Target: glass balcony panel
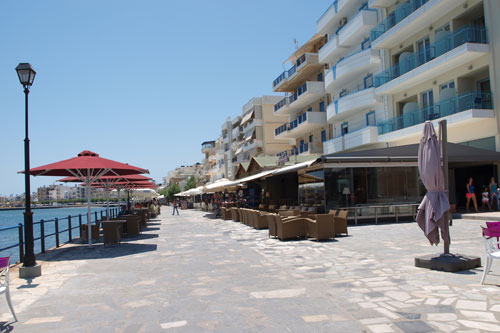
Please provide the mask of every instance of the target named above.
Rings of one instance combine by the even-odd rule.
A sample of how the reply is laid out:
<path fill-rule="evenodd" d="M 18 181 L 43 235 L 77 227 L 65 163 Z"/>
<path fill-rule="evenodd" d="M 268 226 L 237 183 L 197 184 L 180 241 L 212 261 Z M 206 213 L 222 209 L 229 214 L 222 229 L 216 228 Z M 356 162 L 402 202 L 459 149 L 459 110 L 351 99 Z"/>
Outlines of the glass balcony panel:
<path fill-rule="evenodd" d="M 378 126 L 378 131 L 379 135 L 388 133 L 405 128 L 423 123 L 428 120 L 432 120 L 452 115 L 453 114 L 471 109 L 493 109 L 493 103 L 491 93 L 469 92 L 464 94 L 438 102 L 432 106 L 422 108 L 400 115 L 379 123 Z"/>
<path fill-rule="evenodd" d="M 444 54 L 457 47 L 466 43 L 487 43 L 486 32 L 484 28 L 469 26 L 463 26 L 456 31 L 448 34 L 435 42 L 423 51 L 419 51 L 405 55 L 403 59 L 397 64 L 375 76 L 375 87 L 379 87 L 384 84 L 420 66 Z"/>

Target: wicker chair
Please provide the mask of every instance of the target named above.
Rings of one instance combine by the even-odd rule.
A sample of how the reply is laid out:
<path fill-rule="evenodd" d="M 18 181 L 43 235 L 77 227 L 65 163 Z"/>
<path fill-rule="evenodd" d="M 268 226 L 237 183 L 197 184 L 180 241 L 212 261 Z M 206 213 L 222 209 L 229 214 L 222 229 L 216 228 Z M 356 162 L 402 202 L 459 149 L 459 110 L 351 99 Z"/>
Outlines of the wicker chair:
<path fill-rule="evenodd" d="M 238 208 L 234 207 L 232 207 L 231 209 L 230 207 L 231 216 L 232 220 L 236 222 L 240 221 L 239 220 L 238 212 Z"/>
<path fill-rule="evenodd" d="M 269 237 L 273 237 L 275 238 L 277 237 L 276 220 L 276 216 L 278 215 L 270 213 L 272 214 L 267 214 L 265 217 L 268 223 L 269 235 Z"/>
<path fill-rule="evenodd" d="M 335 235 L 341 234 L 342 233 L 346 233 L 344 234 L 348 235 L 347 222 L 348 211 L 346 210 L 342 210 L 340 211 L 339 211 L 337 216 L 334 216 L 335 225 L 334 227 Z"/>
<path fill-rule="evenodd" d="M 308 237 L 313 238 L 317 240 L 323 240 L 327 239 L 334 238 L 335 234 L 334 216 L 330 214 L 317 214 L 315 220 L 310 219 L 306 219 L 306 223 L 307 233 Z"/>
<path fill-rule="evenodd" d="M 337 216 L 338 212 L 337 210 L 330 210 L 329 213 L 330 214 L 334 215 L 332 216 Z"/>
<path fill-rule="evenodd" d="M 246 225 L 247 223 L 247 209 L 245 208 L 240 208 L 240 219 L 242 223 Z"/>
<path fill-rule="evenodd" d="M 230 220 L 232 219 L 231 214 L 231 210 L 230 208 L 226 208 L 222 207 L 222 218 L 225 220 Z"/>
<path fill-rule="evenodd" d="M 276 229 L 277 237 L 281 240 L 291 239 L 295 239 L 301 237 L 305 237 L 307 234 L 306 227 L 305 223 L 306 219 L 302 218 L 291 217 L 282 219 L 279 215 L 275 215 L 276 225 Z"/>
<path fill-rule="evenodd" d="M 281 217 L 288 217 L 295 216 L 300 217 L 301 215 L 300 210 L 289 209 L 287 210 L 279 210 L 278 213 Z"/>
<path fill-rule="evenodd" d="M 268 224 L 267 217 L 268 213 L 257 211 L 255 211 L 254 220 L 254 228 L 257 229 L 266 229 L 268 228 Z"/>

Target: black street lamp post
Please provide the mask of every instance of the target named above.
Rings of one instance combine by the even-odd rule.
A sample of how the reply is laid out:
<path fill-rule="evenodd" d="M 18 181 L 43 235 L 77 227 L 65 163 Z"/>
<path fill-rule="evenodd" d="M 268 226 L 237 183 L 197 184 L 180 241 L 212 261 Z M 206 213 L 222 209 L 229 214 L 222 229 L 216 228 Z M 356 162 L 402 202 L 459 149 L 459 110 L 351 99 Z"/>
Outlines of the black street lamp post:
<path fill-rule="evenodd" d="M 29 88 L 33 83 L 36 73 L 29 63 L 20 63 L 16 68 L 19 79 L 24 88 L 25 98 L 25 138 L 24 142 L 25 166 L 25 202 L 24 223 L 25 251 L 23 261 L 23 267 L 33 267 L 37 265 L 34 250 L 33 216 L 33 213 L 31 209 L 30 175 L 29 147 L 28 124 L 28 100 Z"/>

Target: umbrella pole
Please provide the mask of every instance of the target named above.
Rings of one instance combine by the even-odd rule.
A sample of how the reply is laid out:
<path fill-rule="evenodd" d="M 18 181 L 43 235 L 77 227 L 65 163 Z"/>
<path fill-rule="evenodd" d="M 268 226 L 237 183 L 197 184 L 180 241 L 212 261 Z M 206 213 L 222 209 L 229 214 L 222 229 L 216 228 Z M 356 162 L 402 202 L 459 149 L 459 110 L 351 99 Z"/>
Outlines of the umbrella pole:
<path fill-rule="evenodd" d="M 447 140 L 447 121 L 443 120 L 439 122 L 439 130 L 443 165 L 442 166 L 446 193 L 449 201 L 449 195 L 448 191 L 449 187 L 448 170 L 448 163 Z M 443 240 L 444 248 L 444 253 L 449 255 L 450 251 L 451 236 L 450 238 L 449 233 L 449 224 L 450 218 L 449 211 L 445 213 L 446 217 L 445 226 L 445 231 L 449 238 Z"/>
<path fill-rule="evenodd" d="M 87 215 L 88 235 L 88 246 L 91 247 L 92 247 L 91 221 L 91 202 L 90 195 L 91 197 L 90 188 L 91 184 L 90 182 L 90 178 L 88 175 L 86 180 L 87 194 L 87 200 L 88 210 Z"/>
<path fill-rule="evenodd" d="M 109 184 L 106 184 L 106 205 L 107 203 L 106 210 L 106 220 L 109 220 Z"/>

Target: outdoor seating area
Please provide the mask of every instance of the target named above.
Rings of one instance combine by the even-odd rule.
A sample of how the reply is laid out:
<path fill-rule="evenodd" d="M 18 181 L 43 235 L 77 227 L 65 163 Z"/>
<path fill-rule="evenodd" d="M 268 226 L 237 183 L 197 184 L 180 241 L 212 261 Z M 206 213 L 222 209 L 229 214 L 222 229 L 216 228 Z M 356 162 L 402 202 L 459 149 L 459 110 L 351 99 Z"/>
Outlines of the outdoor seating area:
<path fill-rule="evenodd" d="M 123 214 L 119 214 L 108 219 L 105 216 L 102 220 L 98 220 L 96 224 L 91 224 L 91 234 L 93 242 L 98 242 L 102 239 L 104 245 L 120 244 L 122 237 L 139 237 L 144 229 L 147 228 L 148 222 L 159 214 L 157 211 L 153 213 L 150 209 L 141 207 L 139 204 L 137 207 L 129 211 L 122 211 Z M 82 242 L 87 243 L 88 241 L 88 224 L 82 224 L 80 229 Z"/>
<path fill-rule="evenodd" d="M 347 222 L 348 210 L 342 210 L 338 211 L 332 210 L 327 214 L 315 214 L 309 211 L 301 211 L 299 207 L 290 207 L 282 206 L 277 209 L 271 205 L 264 210 L 265 206 L 261 205 L 259 210 L 245 208 L 229 207 L 231 208 L 221 207 L 221 219 L 235 222 L 239 222 L 255 229 L 269 229 L 269 237 L 280 239 L 280 241 L 298 239 L 330 240 L 340 235 L 348 235 Z"/>

